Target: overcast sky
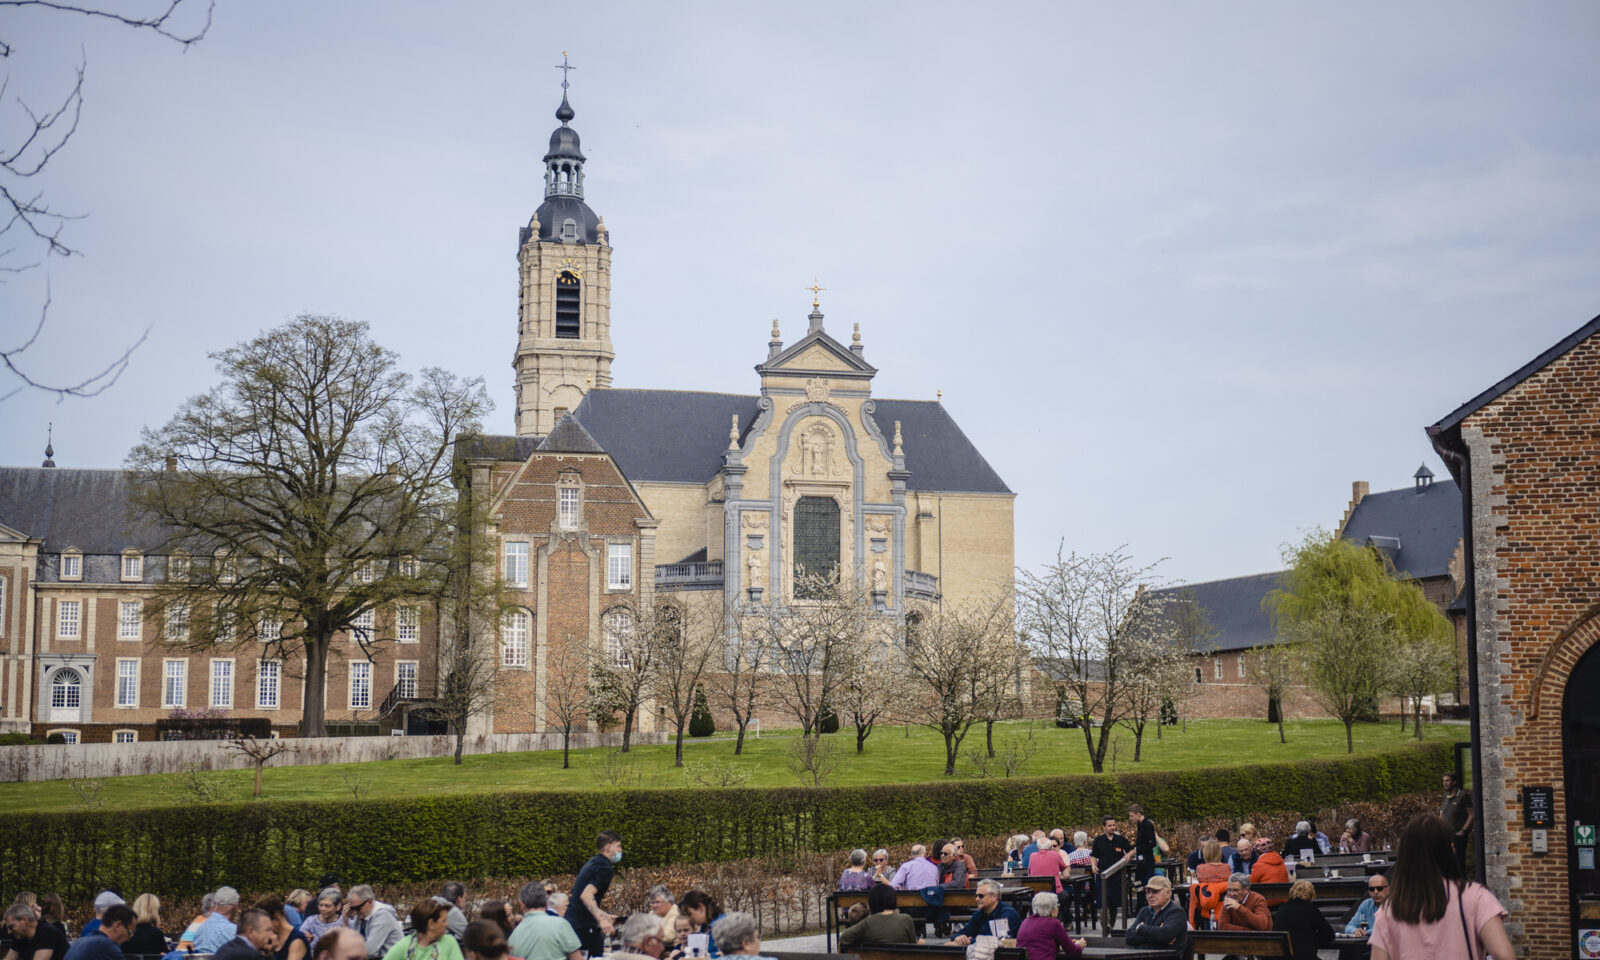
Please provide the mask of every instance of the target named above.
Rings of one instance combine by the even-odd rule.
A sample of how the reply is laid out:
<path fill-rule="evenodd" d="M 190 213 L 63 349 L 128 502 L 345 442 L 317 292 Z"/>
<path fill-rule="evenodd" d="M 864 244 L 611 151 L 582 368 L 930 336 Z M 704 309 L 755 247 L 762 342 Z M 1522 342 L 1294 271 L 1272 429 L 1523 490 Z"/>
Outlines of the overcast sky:
<path fill-rule="evenodd" d="M 497 404 L 490 430 L 511 433 L 518 233 L 542 198 L 541 157 L 555 120 L 563 49 L 573 60 L 571 98 L 587 158 L 586 199 L 612 229 L 614 385 L 753 393 L 774 316 L 790 341 L 803 331 L 812 277 L 820 278 L 828 329 L 843 340 L 859 321 L 878 396 L 943 401 L 1017 495 L 1017 562 L 1034 567 L 1056 549 L 1128 549 L 1175 579 L 1197 581 L 1277 569 L 1281 544 L 1340 519 L 1354 479 L 1380 490 L 1408 485 L 1420 461 L 1447 478 L 1422 429 L 1600 311 L 1600 3 L 892 4 L 890 3 L 222 3 L 207 37 L 187 51 L 156 36 L 60 14 L 7 10 L 0 38 L 14 45 L 0 135 L 19 130 L 18 94 L 40 108 L 66 91 L 80 56 L 88 65 L 81 129 L 34 184 L 58 210 L 86 214 L 62 235 L 82 256 L 50 259 L 0 286 L 0 333 L 20 339 L 51 288 L 50 325 L 26 361 L 35 376 L 63 380 L 104 363 L 149 329 L 121 382 L 94 399 L 57 402 L 27 391 L 0 403 L 0 462 L 37 466 L 50 420 L 61 467 L 117 467 L 138 436 L 216 380 L 208 355 L 305 311 L 361 319 L 412 368 L 433 364 L 485 379 Z M 16 240 L 10 264 L 40 259 Z"/>

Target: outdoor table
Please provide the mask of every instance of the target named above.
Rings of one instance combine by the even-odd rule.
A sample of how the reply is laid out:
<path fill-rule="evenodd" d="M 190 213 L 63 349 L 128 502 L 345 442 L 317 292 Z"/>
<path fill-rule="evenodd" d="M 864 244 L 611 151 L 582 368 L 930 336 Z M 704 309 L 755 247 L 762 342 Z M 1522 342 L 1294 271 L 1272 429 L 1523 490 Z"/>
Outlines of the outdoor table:
<path fill-rule="evenodd" d="M 923 944 L 859 944 L 851 953 L 860 960 L 965 960 L 967 948 L 946 943 L 927 943 Z M 1146 947 L 1128 947 L 1120 937 L 1090 937 L 1086 939 L 1085 957 L 1109 960 L 1179 960 L 1184 952 L 1175 949 Z M 1000 947 L 995 954 L 995 960 L 1026 960 L 1026 951 L 1016 947 Z M 787 960 L 780 954 L 773 954 L 780 960 Z"/>
<path fill-rule="evenodd" d="M 830 895 L 826 915 L 826 946 L 830 952 L 834 949 L 839 913 L 856 903 L 867 903 L 868 891 L 836 891 Z M 969 915 L 977 909 L 977 891 L 973 888 L 946 889 L 942 907 L 955 913 L 963 910 Z M 1032 888 L 1018 886 L 1001 886 L 1000 899 L 1011 904 L 1025 918 L 1031 908 Z M 918 890 L 896 890 L 896 904 L 898 910 L 930 908 Z"/>
<path fill-rule="evenodd" d="M 975 887 L 977 880 L 989 879 L 1002 881 L 1003 886 L 1007 885 L 1027 887 L 1035 893 L 1042 892 L 1055 892 L 1054 878 L 1047 876 L 1027 876 L 1014 874 L 1007 876 L 999 869 L 986 869 L 978 871 L 973 882 Z"/>

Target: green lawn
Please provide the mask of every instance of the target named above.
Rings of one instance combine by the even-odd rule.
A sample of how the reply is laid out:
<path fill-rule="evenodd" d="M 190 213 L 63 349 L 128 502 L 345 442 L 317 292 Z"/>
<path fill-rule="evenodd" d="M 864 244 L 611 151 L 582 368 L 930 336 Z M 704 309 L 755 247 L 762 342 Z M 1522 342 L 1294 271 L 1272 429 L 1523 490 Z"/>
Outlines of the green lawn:
<path fill-rule="evenodd" d="M 628 756 L 600 749 L 573 751 L 571 770 L 562 770 L 560 751 L 466 757 L 459 768 L 448 757 L 312 767 L 267 768 L 263 796 L 272 799 L 327 799 L 359 795 L 372 798 L 517 789 L 588 790 L 627 787 L 696 787 L 702 785 L 672 766 L 673 748 L 669 745 L 636 747 Z M 1116 733 L 1116 771 L 1175 769 L 1344 755 L 1344 728 L 1336 721 L 1308 720 L 1287 722 L 1288 744 L 1278 744 L 1276 727 L 1257 720 L 1211 720 L 1190 722 L 1187 732 L 1168 727 L 1159 742 L 1149 728 L 1140 763 L 1134 764 L 1132 732 Z M 847 727 L 829 738 L 843 757 L 830 786 L 942 780 L 944 744 L 937 734 L 924 728 L 894 726 L 875 729 L 860 757 L 855 754 L 853 729 Z M 791 736 L 769 734 L 746 743 L 744 756 L 734 757 L 731 739 L 687 740 L 684 757 L 689 767 L 717 765 L 749 770 L 748 786 L 793 786 L 799 782 L 787 767 Z M 96 801 L 101 808 L 127 809 L 197 802 L 185 775 L 157 775 L 105 779 Z M 1033 725 L 1037 750 L 1022 772 L 1026 776 L 1090 773 L 1082 731 Z M 0 784 L 0 807 L 15 811 L 84 809 L 87 803 L 71 781 Z M 1393 723 L 1356 725 L 1354 746 L 1358 754 L 1392 750 L 1412 741 Z M 249 800 L 251 775 L 243 771 L 200 775 L 225 799 Z M 1027 735 L 1028 724 L 1013 721 L 996 727 L 996 748 Z M 1429 740 L 1462 740 L 1468 735 L 1465 726 L 1439 725 L 1424 728 Z M 984 731 L 977 726 L 966 744 L 981 751 Z M 963 759 L 957 776 L 977 776 L 975 768 Z M 1110 748 L 1105 769 L 1112 771 Z"/>

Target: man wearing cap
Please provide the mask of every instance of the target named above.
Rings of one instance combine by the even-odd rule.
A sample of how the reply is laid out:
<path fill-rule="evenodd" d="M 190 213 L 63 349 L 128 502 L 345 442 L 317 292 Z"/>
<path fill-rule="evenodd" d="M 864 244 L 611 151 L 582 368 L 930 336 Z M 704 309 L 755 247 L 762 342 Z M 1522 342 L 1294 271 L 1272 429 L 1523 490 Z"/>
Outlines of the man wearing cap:
<path fill-rule="evenodd" d="M 99 929 L 105 911 L 112 906 L 126 903 L 117 893 L 111 890 L 104 890 L 96 897 L 94 903 L 94 919 L 86 923 L 79 937 L 87 936 Z"/>
<path fill-rule="evenodd" d="M 136 923 L 134 911 L 119 900 L 101 909 L 96 898 L 98 925 L 96 929 L 81 936 L 65 954 L 65 960 L 123 960 L 122 945 L 130 939 Z"/>
<path fill-rule="evenodd" d="M 240 897 L 236 889 L 224 885 L 216 891 L 213 900 L 213 911 L 200 926 L 194 938 L 194 951 L 198 953 L 211 954 L 236 937 L 238 932 L 234 919 L 238 911 Z"/>

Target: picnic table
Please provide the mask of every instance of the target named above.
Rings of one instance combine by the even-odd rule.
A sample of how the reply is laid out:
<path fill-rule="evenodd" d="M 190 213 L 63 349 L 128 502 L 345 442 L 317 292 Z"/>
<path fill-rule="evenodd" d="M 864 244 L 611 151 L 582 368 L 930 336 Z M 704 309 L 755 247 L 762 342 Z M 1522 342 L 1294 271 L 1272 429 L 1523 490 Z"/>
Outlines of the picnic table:
<path fill-rule="evenodd" d="M 839 928 L 838 917 L 854 903 L 867 903 L 868 891 L 835 891 L 829 898 L 826 914 L 826 944 L 830 953 L 834 947 L 836 932 Z M 956 915 L 968 916 L 977 909 L 977 892 L 975 888 L 945 889 L 942 907 L 952 913 L 952 921 Z M 1025 886 L 1002 886 L 1000 893 L 1001 901 L 1010 903 L 1025 918 L 1031 909 L 1031 899 L 1035 891 Z M 897 910 L 928 909 L 929 905 L 918 890 L 895 890 Z"/>
<path fill-rule="evenodd" d="M 928 943 L 924 944 L 859 944 L 851 953 L 858 960 L 965 960 L 967 948 L 945 943 Z M 1119 937 L 1087 937 L 1084 956 L 1098 960 L 1180 960 L 1184 955 L 1183 951 L 1167 948 L 1143 947 L 1130 947 Z M 1027 954 L 1020 947 L 1002 947 L 996 949 L 995 960 L 1025 960 Z M 774 954 L 780 960 L 798 960 Z"/>

